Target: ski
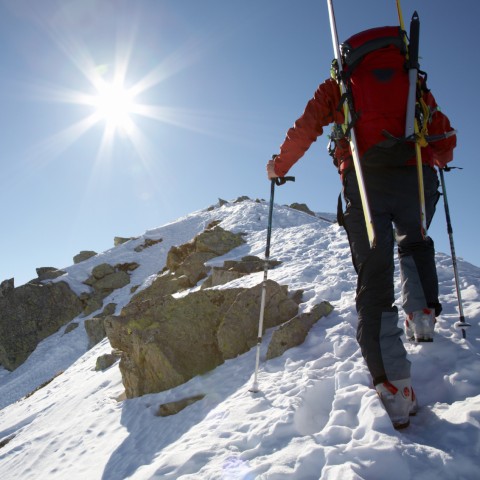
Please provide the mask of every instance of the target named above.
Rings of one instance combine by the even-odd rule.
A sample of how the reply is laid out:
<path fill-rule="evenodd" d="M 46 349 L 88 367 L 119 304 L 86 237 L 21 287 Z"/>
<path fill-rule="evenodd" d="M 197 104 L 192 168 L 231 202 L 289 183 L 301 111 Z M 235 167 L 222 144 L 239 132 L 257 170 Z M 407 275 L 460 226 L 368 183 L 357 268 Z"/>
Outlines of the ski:
<path fill-rule="evenodd" d="M 411 19 L 409 41 L 404 35 L 407 54 L 407 59 L 409 78 L 409 90 L 407 104 L 405 128 L 405 139 L 414 139 L 418 183 L 419 189 L 420 217 L 422 234 L 424 238 L 427 236 L 427 228 L 425 198 L 423 174 L 423 167 L 418 123 L 415 114 L 417 99 L 417 89 L 419 65 L 418 61 L 420 24 L 418 13 L 415 11 Z M 396 0 L 397 9 L 400 27 L 403 32 L 405 28 L 400 2 L 400 0 Z"/>
<path fill-rule="evenodd" d="M 351 127 L 348 138 L 360 194 L 370 248 L 374 248 L 376 244 L 376 240 L 375 231 L 366 189 L 365 183 L 358 152 L 357 143 L 354 129 Z M 332 39 L 334 54 L 338 70 L 337 80 L 339 84 L 342 96 L 347 93 L 347 89 L 342 77 L 342 61 L 334 12 L 332 0 L 327 0 Z M 348 102 L 344 102 L 344 114 L 347 124 L 351 124 L 351 113 L 349 107 Z"/>

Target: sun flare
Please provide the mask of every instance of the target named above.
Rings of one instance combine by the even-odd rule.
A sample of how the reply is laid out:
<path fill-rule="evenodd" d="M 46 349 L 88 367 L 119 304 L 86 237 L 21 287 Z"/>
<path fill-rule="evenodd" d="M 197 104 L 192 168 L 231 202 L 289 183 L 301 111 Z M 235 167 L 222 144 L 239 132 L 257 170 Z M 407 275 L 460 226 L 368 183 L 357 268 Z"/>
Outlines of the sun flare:
<path fill-rule="evenodd" d="M 131 116 L 135 110 L 135 99 L 133 94 L 120 83 L 108 83 L 103 81 L 96 87 L 97 91 L 92 98 L 92 105 L 95 110 L 95 114 L 98 120 L 102 120 L 106 123 L 106 127 L 114 130 L 119 129 L 127 131 L 131 128 L 132 122 Z"/>

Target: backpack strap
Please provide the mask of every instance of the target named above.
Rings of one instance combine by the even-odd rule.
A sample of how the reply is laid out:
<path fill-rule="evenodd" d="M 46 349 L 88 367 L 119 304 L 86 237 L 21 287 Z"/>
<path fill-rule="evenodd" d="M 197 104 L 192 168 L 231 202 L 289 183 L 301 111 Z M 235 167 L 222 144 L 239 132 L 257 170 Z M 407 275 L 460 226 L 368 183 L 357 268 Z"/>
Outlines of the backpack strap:
<path fill-rule="evenodd" d="M 399 36 L 375 38 L 366 42 L 362 45 L 356 48 L 353 48 L 347 43 L 342 44 L 342 50 L 345 64 L 349 70 L 353 70 L 358 63 L 368 54 L 376 50 L 392 45 L 398 48 L 403 53 L 405 53 L 405 45 L 403 40 L 400 35 Z"/>

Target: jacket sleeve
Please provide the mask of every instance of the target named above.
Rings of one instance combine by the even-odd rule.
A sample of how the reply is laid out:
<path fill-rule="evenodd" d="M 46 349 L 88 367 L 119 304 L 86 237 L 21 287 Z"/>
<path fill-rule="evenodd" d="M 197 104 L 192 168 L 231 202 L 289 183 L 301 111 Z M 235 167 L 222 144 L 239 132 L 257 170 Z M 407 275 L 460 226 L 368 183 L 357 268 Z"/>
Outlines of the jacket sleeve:
<path fill-rule="evenodd" d="M 334 121 L 339 123 L 343 123 L 343 113 L 336 110 L 340 102 L 340 92 L 338 84 L 332 79 L 328 79 L 318 87 L 313 97 L 307 104 L 303 114 L 288 131 L 285 139 L 280 148 L 280 152 L 275 161 L 275 173 L 279 176 L 285 176 L 292 166 L 301 158 L 311 145 L 323 132 L 323 128 Z"/>
<path fill-rule="evenodd" d="M 432 137 L 444 135 L 454 131 L 447 116 L 442 113 L 439 108 L 434 97 L 431 92 L 427 92 L 424 99 L 430 110 L 430 117 L 428 125 L 428 135 Z M 456 146 L 457 139 L 455 134 L 439 140 L 433 140 L 429 142 L 433 155 L 433 160 L 436 166 L 442 168 L 449 162 L 453 160 L 453 150 Z"/>

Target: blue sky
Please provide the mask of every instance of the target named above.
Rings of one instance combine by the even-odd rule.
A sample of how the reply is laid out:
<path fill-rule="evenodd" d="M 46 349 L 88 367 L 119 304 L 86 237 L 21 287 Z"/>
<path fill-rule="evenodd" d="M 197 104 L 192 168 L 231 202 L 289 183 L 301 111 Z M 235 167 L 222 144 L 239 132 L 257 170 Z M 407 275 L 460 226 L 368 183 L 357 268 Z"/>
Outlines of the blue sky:
<path fill-rule="evenodd" d="M 1 0 L 0 5 L 0 41 L 2 45 L 0 84 L 1 106 L 0 191 L 2 234 L 0 238 L 0 280 L 15 277 L 17 285 L 36 277 L 35 268 L 43 266 L 66 267 L 80 250 L 103 251 L 112 247 L 114 236 L 133 236 L 224 199 L 247 195 L 252 198 L 269 198 L 269 185 L 265 175 L 265 162 L 278 150 L 287 130 L 302 111 L 319 83 L 329 75 L 332 49 L 326 0 L 135 0 L 41 0 Z M 478 226 L 477 199 L 480 160 L 476 147 L 479 101 L 474 89 L 478 73 L 475 34 L 480 13 L 480 3 L 470 0 L 453 12 L 448 0 L 401 1 L 406 22 L 416 8 L 421 19 L 420 66 L 429 73 L 429 86 L 459 134 L 454 164 L 464 169 L 446 174 L 457 256 L 480 266 L 480 256 L 477 248 Z M 314 211 L 333 212 L 342 185 L 326 151 L 327 137 L 320 138 L 292 170 L 297 182 L 276 189 L 277 203 L 304 202 Z M 338 0 L 334 2 L 341 40 L 368 27 L 398 24 L 395 0 Z M 111 82 L 122 77 L 123 86 L 136 94 L 126 123 L 115 129 L 96 109 L 98 81 Z M 442 202 L 430 230 L 439 251 L 450 252 Z"/>

